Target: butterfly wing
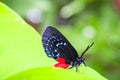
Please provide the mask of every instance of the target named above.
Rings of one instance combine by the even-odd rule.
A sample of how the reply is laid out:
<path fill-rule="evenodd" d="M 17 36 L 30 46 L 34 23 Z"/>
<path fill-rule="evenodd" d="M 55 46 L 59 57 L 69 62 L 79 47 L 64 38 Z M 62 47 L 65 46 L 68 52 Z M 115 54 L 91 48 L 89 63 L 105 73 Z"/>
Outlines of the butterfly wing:
<path fill-rule="evenodd" d="M 47 27 L 42 36 L 42 43 L 45 51 L 48 57 L 51 57 L 57 60 L 59 59 L 57 58 L 64 58 L 65 59 L 67 64 L 70 64 L 72 60 L 74 62 L 78 56 L 77 52 L 76 51 L 66 38 L 56 29 L 50 26 L 48 27 Z"/>

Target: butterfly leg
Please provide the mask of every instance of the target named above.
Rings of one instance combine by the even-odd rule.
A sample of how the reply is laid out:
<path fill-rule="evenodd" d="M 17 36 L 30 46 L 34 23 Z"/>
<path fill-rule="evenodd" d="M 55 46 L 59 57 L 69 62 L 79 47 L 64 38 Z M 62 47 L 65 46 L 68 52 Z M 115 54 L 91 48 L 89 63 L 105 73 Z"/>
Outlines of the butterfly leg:
<path fill-rule="evenodd" d="M 76 67 L 76 72 L 78 72 L 78 65 L 74 66 Z"/>
<path fill-rule="evenodd" d="M 74 67 L 76 67 L 76 72 L 78 72 L 78 65 L 74 66 L 72 66 L 67 69 L 70 69 Z"/>
<path fill-rule="evenodd" d="M 73 62 L 70 63 L 71 67 L 67 68 L 70 69 L 74 67 L 74 66 Z"/>
<path fill-rule="evenodd" d="M 72 66 L 67 69 L 70 69 L 74 67 L 75 66 Z"/>
<path fill-rule="evenodd" d="M 83 60 L 83 64 L 86 66 L 87 66 L 85 62 Z"/>

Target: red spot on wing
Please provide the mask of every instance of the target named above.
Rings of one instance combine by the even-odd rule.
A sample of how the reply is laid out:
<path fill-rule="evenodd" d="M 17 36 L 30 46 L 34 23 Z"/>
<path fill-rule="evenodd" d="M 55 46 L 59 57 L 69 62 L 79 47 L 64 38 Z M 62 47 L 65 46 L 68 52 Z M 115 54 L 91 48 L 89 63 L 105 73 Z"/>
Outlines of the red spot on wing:
<path fill-rule="evenodd" d="M 63 58 L 58 58 L 57 62 L 58 61 L 60 63 L 65 63 L 67 61 Z"/>
<path fill-rule="evenodd" d="M 58 60 L 58 63 L 53 66 L 57 67 L 66 69 L 69 65 L 70 64 L 66 64 L 66 60 L 63 58 L 58 58 L 57 62 Z"/>
<path fill-rule="evenodd" d="M 53 66 L 57 67 L 66 69 L 69 65 L 69 64 L 58 63 Z"/>

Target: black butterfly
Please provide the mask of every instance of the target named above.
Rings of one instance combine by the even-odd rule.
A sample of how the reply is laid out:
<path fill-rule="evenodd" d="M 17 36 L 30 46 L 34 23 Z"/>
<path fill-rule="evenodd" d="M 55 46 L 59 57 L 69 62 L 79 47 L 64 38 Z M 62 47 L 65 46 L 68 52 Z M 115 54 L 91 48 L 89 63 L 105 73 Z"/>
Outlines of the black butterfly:
<path fill-rule="evenodd" d="M 83 53 L 82 53 L 80 57 L 78 55 L 76 51 L 70 43 L 58 30 L 51 26 L 48 26 L 44 32 L 42 36 L 42 43 L 45 51 L 48 57 L 51 57 L 55 59 L 56 60 L 60 59 L 58 58 L 63 58 L 66 62 L 64 63 L 72 65 L 71 66 L 70 68 L 76 67 L 76 71 L 78 71 L 78 67 L 82 62 L 86 67 L 85 61 L 84 63 L 85 58 L 83 58 L 84 53 L 94 44 L 94 42 L 89 46 L 87 46 L 87 47 Z"/>

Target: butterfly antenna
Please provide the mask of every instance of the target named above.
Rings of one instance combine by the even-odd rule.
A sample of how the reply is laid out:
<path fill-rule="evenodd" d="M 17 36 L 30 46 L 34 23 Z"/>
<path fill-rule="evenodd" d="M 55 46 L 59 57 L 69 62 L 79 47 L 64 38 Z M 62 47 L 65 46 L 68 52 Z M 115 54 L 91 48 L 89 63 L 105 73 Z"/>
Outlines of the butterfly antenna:
<path fill-rule="evenodd" d="M 81 55 L 81 58 L 84 54 L 84 52 L 85 54 L 87 50 L 91 47 L 93 47 L 91 46 L 95 43 L 93 41 L 90 46 L 89 44 L 87 47 Z"/>

